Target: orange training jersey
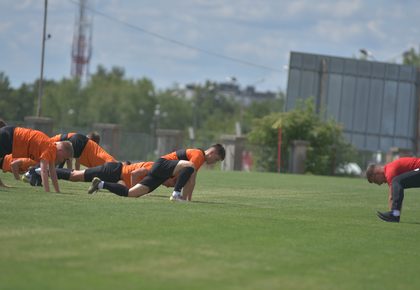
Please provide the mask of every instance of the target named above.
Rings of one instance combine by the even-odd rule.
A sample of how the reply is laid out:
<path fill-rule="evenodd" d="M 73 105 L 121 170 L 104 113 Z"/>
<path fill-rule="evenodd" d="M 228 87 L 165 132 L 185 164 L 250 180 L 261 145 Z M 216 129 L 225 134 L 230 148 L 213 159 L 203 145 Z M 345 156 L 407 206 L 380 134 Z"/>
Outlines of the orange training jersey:
<path fill-rule="evenodd" d="M 50 162 L 55 161 L 56 157 L 56 152 L 57 150 L 55 144 L 50 139 L 47 135 L 42 132 L 35 130 L 19 127 L 14 128 L 13 141 L 13 145 L 12 152 L 13 158 L 19 158 L 24 157 L 29 158 L 38 162 L 42 159 Z"/>
<path fill-rule="evenodd" d="M 195 170 L 198 171 L 205 161 L 205 159 L 204 152 L 200 149 L 186 149 L 186 154 L 188 161 L 192 162 L 195 166 Z M 169 160 L 179 160 L 178 156 L 176 151 L 171 153 L 170 153 L 161 157 L 162 158 Z"/>
<path fill-rule="evenodd" d="M 139 163 L 135 163 L 128 165 L 123 165 L 121 174 L 121 178 L 129 189 L 130 188 L 134 185 L 132 184 L 131 183 L 131 173 L 135 170 L 141 168 L 145 168 L 150 171 L 154 163 L 155 162 L 137 162 Z"/>
<path fill-rule="evenodd" d="M 23 162 L 22 163 L 19 167 L 19 173 L 21 173 L 26 172 L 29 168 L 29 167 L 33 166 L 37 164 L 37 162 L 29 158 L 16 158 L 14 159 L 11 154 L 7 155 L 6 155 L 3 160 L 2 167 L 3 172 L 12 172 L 11 168 L 11 164 L 13 160 L 19 159 Z"/>
<path fill-rule="evenodd" d="M 98 144 L 91 140 L 89 140 L 84 148 L 84 149 L 80 156 L 79 160 L 80 164 L 81 164 L 87 167 L 94 167 L 102 165 L 107 162 L 116 162 L 116 160 L 100 146 Z"/>

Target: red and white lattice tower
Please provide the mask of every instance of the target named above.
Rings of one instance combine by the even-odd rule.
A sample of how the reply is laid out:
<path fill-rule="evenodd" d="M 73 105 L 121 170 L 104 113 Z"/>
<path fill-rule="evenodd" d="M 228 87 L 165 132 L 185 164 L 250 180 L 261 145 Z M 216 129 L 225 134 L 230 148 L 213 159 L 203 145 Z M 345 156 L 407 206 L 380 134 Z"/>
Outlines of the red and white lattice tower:
<path fill-rule="evenodd" d="M 78 6 L 77 8 L 74 32 L 72 50 L 72 58 L 71 75 L 78 78 L 83 81 L 87 80 L 89 72 L 89 62 L 91 57 L 92 49 L 91 43 L 92 37 L 92 22 L 88 19 L 87 10 L 87 0 L 80 0 L 79 8 Z"/>

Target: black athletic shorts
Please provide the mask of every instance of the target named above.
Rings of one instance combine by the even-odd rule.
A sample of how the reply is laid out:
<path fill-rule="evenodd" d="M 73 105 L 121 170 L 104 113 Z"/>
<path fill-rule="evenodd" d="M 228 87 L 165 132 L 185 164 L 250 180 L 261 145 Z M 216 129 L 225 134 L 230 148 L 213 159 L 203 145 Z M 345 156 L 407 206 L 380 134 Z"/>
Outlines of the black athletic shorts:
<path fill-rule="evenodd" d="M 5 155 L 10 154 L 12 153 L 13 143 L 13 137 L 15 126 L 7 126 L 0 128 L 0 158 L 4 157 Z"/>
<path fill-rule="evenodd" d="M 173 176 L 174 169 L 180 160 L 168 160 L 163 158 L 159 158 L 153 165 L 149 173 L 143 179 L 140 183 L 145 186 L 149 187 L 149 192 L 151 192 L 161 185 L 165 181 Z"/>
<path fill-rule="evenodd" d="M 98 177 L 103 181 L 111 182 L 115 183 L 119 181 L 121 178 L 122 167 L 122 163 L 120 162 L 108 162 L 103 165 L 86 169 L 84 174 L 84 178 L 86 182 L 88 182 L 92 181 L 94 177 Z"/>

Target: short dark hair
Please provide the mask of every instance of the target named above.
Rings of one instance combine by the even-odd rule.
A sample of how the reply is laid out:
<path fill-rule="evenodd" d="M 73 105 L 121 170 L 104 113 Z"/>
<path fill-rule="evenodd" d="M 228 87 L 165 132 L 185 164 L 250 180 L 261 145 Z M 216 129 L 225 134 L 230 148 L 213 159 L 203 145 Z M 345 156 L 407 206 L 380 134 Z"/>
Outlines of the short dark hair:
<path fill-rule="evenodd" d="M 215 144 L 210 147 L 211 148 L 215 148 L 216 151 L 219 156 L 220 156 L 221 160 L 224 160 L 225 158 L 225 147 L 224 149 L 223 145 L 219 144 Z"/>
<path fill-rule="evenodd" d="M 376 164 L 369 164 L 366 170 L 366 177 L 369 183 L 373 183 L 374 171 L 378 165 Z"/>
<path fill-rule="evenodd" d="M 4 120 L 0 118 L 0 128 L 1 128 L 7 125 L 5 121 Z"/>
<path fill-rule="evenodd" d="M 98 144 L 100 143 L 100 136 L 98 132 L 94 131 L 91 132 L 86 136 L 93 141 Z"/>

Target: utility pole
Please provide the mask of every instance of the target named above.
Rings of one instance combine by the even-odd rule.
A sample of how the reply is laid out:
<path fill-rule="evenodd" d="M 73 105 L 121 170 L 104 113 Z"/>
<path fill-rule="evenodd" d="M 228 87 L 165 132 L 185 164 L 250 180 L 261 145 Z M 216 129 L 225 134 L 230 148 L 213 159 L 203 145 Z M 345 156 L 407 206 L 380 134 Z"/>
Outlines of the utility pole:
<path fill-rule="evenodd" d="M 37 113 L 37 117 L 41 117 L 41 107 L 43 91 L 43 78 L 44 62 L 45 50 L 46 32 L 47 12 L 47 10 L 48 0 L 45 0 L 44 5 L 44 22 L 43 27 L 42 44 L 41 65 L 40 74 L 39 87 L 38 96 Z"/>

